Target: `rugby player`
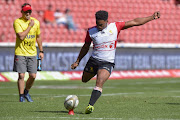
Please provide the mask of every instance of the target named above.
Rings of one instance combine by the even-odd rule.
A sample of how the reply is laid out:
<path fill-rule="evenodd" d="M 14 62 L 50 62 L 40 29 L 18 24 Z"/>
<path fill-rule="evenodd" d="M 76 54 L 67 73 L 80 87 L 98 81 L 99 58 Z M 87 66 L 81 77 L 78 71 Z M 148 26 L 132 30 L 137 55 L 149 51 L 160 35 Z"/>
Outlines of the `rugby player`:
<path fill-rule="evenodd" d="M 92 92 L 90 100 L 88 105 L 85 111 L 86 115 L 92 113 L 94 109 L 94 105 L 100 96 L 101 96 L 102 92 L 103 85 L 110 76 L 115 64 L 114 63 L 117 40 L 117 39 L 119 35 L 120 31 L 134 26 L 138 26 L 143 25 L 148 22 L 160 18 L 160 12 L 156 12 L 152 15 L 147 17 L 139 18 L 134 19 L 126 22 L 122 21 L 110 23 L 108 23 L 108 12 L 103 10 L 99 10 L 101 11 L 97 11 L 95 15 L 96 19 L 96 26 L 93 27 L 88 29 L 84 44 L 82 47 L 78 57 L 76 61 L 71 65 L 71 69 L 75 69 L 79 64 L 81 60 L 87 53 L 91 44 L 92 41 L 93 43 L 93 50 L 92 54 L 87 63 L 84 69 L 82 77 L 82 82 L 86 83 L 87 82 L 96 75 L 97 75 L 96 82 L 96 84 Z"/>

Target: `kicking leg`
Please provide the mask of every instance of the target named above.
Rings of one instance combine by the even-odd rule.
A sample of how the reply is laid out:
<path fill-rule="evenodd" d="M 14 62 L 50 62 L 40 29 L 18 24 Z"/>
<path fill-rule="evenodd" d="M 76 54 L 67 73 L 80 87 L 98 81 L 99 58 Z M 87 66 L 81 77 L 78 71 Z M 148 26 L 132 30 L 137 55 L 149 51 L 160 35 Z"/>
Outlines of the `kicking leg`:
<path fill-rule="evenodd" d="M 82 82 L 86 83 L 87 82 L 96 75 L 96 74 L 83 71 L 82 80 Z"/>
<path fill-rule="evenodd" d="M 110 74 L 106 69 L 99 69 L 97 75 L 96 83 L 96 87 L 93 89 L 89 103 L 88 107 L 86 109 L 85 113 L 88 114 L 92 112 L 93 112 L 94 108 L 93 106 L 101 95 L 102 91 L 102 89 L 103 85 L 108 78 L 109 78 Z"/>

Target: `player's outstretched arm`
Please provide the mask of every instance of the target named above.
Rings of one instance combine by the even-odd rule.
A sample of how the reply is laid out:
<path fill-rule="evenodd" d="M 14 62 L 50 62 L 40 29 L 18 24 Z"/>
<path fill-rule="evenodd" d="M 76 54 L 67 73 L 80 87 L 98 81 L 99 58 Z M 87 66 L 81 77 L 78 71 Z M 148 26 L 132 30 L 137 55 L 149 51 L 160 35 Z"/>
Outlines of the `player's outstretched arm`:
<path fill-rule="evenodd" d="M 71 65 L 71 69 L 75 69 L 79 64 L 82 58 L 86 55 L 89 50 L 90 44 L 92 43 L 85 42 L 85 43 L 81 49 L 81 50 L 77 59 L 76 62 L 75 62 Z"/>
<path fill-rule="evenodd" d="M 160 12 L 158 12 L 160 11 L 156 12 L 151 16 L 146 17 L 142 18 L 137 18 L 133 20 L 125 22 L 125 25 L 123 29 L 125 29 L 135 26 L 139 26 L 144 24 L 148 22 L 153 20 L 161 18 L 160 17 Z"/>

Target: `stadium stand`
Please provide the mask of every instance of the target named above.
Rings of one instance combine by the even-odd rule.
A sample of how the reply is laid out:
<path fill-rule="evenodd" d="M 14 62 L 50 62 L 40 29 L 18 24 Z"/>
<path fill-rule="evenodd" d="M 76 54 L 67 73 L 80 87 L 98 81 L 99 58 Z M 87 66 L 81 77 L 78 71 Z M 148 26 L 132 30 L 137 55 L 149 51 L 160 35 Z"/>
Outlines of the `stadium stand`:
<path fill-rule="evenodd" d="M 120 35 L 119 39 L 125 43 L 180 43 L 180 7 L 175 5 L 175 0 L 170 0 L 166 1 L 160 0 L 51 0 L 53 1 L 45 0 L 32 0 L 28 2 L 32 5 L 33 11 L 32 15 L 36 18 L 41 22 L 41 26 L 42 38 L 44 42 L 71 43 L 82 43 L 85 37 L 87 28 L 90 27 L 95 26 L 95 20 L 94 15 L 96 11 L 101 10 L 105 10 L 109 12 L 109 22 L 118 21 L 127 21 L 133 19 L 137 17 L 143 17 L 151 15 L 156 11 L 161 11 L 161 20 L 153 21 L 141 27 L 137 27 L 122 31 Z M 21 5 L 27 0 L 16 0 L 13 2 L 6 3 L 5 0 L 1 0 L 0 3 L 0 34 L 5 33 L 5 42 L 15 42 L 15 36 L 13 28 L 13 21 L 17 18 L 21 16 Z M 43 23 L 43 12 L 49 4 L 52 4 L 54 11 L 57 7 L 63 11 L 67 8 L 70 8 L 75 22 L 80 28 L 76 31 L 68 31 L 65 26 L 49 25 Z"/>

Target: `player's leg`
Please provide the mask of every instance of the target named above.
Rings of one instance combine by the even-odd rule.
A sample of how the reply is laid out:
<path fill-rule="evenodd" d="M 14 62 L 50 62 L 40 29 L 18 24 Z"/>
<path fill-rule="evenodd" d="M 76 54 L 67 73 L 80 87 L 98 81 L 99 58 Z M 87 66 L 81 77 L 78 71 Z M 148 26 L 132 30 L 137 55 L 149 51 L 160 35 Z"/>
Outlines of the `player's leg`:
<path fill-rule="evenodd" d="M 25 83 L 24 80 L 26 69 L 26 60 L 25 56 L 19 56 L 15 55 L 14 60 L 14 62 L 13 71 L 18 72 L 18 79 L 17 83 L 19 94 L 19 101 L 21 102 L 25 102 L 24 95 L 24 87 Z"/>
<path fill-rule="evenodd" d="M 101 96 L 102 90 L 103 85 L 108 78 L 109 78 L 110 74 L 106 69 L 99 69 L 97 74 L 96 85 L 92 92 L 88 107 L 86 108 L 85 113 L 88 114 L 92 113 L 94 109 L 93 105 L 94 105 L 100 96 Z"/>
<path fill-rule="evenodd" d="M 36 77 L 36 73 L 29 73 L 29 77 L 26 83 L 26 85 L 25 89 L 28 91 L 29 91 L 33 84 Z"/>
<path fill-rule="evenodd" d="M 86 83 L 87 82 L 97 74 L 97 68 L 98 70 L 97 65 L 96 61 L 97 62 L 98 61 L 94 60 L 91 56 L 87 63 L 84 69 L 82 77 L 82 82 Z"/>
<path fill-rule="evenodd" d="M 33 100 L 32 100 L 30 95 L 29 92 L 29 91 L 33 84 L 36 77 L 37 69 L 37 61 L 36 56 L 31 56 L 33 57 L 27 57 L 28 61 L 27 59 L 28 63 L 27 66 L 27 70 L 29 73 L 29 77 L 26 83 L 26 86 L 24 91 L 24 95 L 28 102 L 33 102 Z"/>
<path fill-rule="evenodd" d="M 24 88 L 25 82 L 24 81 L 25 73 L 18 73 L 18 82 L 17 80 L 18 90 L 20 95 L 23 94 L 24 94 Z"/>
<path fill-rule="evenodd" d="M 108 78 L 109 78 L 110 74 L 106 69 L 99 69 L 97 74 L 96 85 L 92 92 L 89 104 L 93 106 L 100 96 L 101 96 L 103 85 Z"/>
<path fill-rule="evenodd" d="M 18 73 L 18 79 L 17 83 L 19 94 L 19 101 L 21 102 L 25 102 L 24 95 L 24 88 L 25 82 L 24 81 L 25 73 Z"/>
<path fill-rule="evenodd" d="M 31 73 L 30 75 L 29 73 L 29 77 L 26 83 L 26 86 L 24 91 L 24 95 L 28 102 L 33 102 L 33 101 L 29 93 L 29 91 L 33 84 L 36 77 L 36 74 L 35 73 Z"/>
<path fill-rule="evenodd" d="M 113 68 L 114 64 L 109 63 L 105 62 L 106 63 L 101 62 L 103 63 L 100 63 L 98 72 L 97 73 L 96 85 L 92 92 L 88 107 L 86 109 L 85 113 L 88 114 L 93 112 L 94 108 L 93 106 L 101 95 L 103 86 L 107 79 L 109 78 Z"/>
<path fill-rule="evenodd" d="M 82 80 L 82 82 L 86 83 L 87 82 L 97 74 L 86 72 L 87 71 L 83 71 Z"/>

